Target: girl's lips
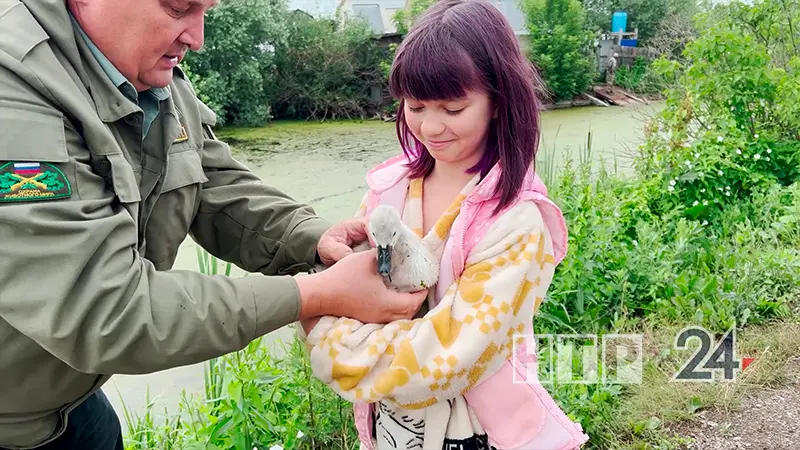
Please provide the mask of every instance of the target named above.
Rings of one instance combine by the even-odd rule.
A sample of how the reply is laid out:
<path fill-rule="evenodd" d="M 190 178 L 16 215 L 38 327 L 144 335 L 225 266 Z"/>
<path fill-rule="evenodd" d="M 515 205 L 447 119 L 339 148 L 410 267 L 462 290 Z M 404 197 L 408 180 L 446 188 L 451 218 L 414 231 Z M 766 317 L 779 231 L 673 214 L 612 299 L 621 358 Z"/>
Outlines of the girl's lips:
<path fill-rule="evenodd" d="M 438 148 L 442 148 L 448 145 L 454 141 L 455 140 L 448 140 L 446 141 L 428 141 L 428 145 L 429 147 Z"/>

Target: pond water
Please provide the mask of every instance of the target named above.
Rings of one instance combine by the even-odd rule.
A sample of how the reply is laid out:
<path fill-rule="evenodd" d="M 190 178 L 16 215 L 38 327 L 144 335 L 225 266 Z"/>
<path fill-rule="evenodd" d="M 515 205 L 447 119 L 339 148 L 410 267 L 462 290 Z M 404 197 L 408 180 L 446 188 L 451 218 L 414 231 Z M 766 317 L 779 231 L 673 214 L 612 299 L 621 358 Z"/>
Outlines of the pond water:
<path fill-rule="evenodd" d="M 220 137 L 231 142 L 237 158 L 244 162 L 266 183 L 280 188 L 298 200 L 312 205 L 319 214 L 334 222 L 346 219 L 353 215 L 365 191 L 364 175 L 371 167 L 399 152 L 393 123 L 370 122 L 325 123 L 279 123 L 263 128 L 227 130 L 220 132 Z M 587 146 L 587 135 L 591 133 L 592 158 L 600 159 L 610 168 L 615 167 L 622 176 L 631 172 L 630 158 L 641 141 L 646 120 L 663 107 L 662 102 L 626 107 L 585 107 L 545 111 L 542 120 L 542 141 L 537 161 L 551 156 L 558 167 L 568 158 L 578 161 Z M 176 412 L 183 388 L 190 394 L 203 392 L 203 366 L 198 364 L 140 376 L 114 376 L 104 389 L 122 418 L 121 396 L 127 407 L 141 412 L 146 404 L 146 392 L 149 386 L 151 398 L 155 397 L 154 413 L 163 414 L 165 407 Z M 175 269 L 197 270 L 196 245 L 189 239 L 182 246 Z M 281 329 L 267 336 L 266 342 L 271 345 L 290 335 L 289 329 Z M 242 272 L 235 267 L 231 276 L 243 276 Z"/>

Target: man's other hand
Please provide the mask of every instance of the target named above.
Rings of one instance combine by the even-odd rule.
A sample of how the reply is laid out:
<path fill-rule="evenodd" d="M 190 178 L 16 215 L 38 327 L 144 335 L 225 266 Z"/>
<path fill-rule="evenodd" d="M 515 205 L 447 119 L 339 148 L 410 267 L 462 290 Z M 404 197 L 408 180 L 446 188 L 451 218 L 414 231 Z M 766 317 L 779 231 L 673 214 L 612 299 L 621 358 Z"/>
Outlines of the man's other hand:
<path fill-rule="evenodd" d="M 352 247 L 364 241 L 368 240 L 367 222 L 367 218 L 357 218 L 341 222 L 335 225 L 323 234 L 319 241 L 317 248 L 317 252 L 322 263 L 327 266 L 331 266 L 346 256 L 353 253 Z"/>

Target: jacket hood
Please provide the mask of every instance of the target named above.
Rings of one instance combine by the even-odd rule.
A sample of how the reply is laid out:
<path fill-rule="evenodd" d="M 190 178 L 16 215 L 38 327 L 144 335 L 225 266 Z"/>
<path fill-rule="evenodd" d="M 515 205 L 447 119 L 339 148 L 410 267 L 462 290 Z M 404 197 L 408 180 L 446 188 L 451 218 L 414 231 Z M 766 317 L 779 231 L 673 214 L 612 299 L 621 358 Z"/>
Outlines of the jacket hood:
<path fill-rule="evenodd" d="M 566 255 L 568 244 L 568 237 L 566 224 L 560 208 L 548 198 L 548 191 L 546 186 L 532 168 L 525 175 L 519 195 L 532 199 L 536 202 L 540 209 L 544 221 L 551 236 L 557 264 L 561 262 Z M 402 154 L 385 161 L 369 171 L 366 176 L 368 188 L 377 194 L 381 194 L 395 186 L 407 177 L 409 170 L 406 165 L 410 161 Z M 501 165 L 497 163 L 484 178 L 473 190 L 464 201 L 467 204 L 477 205 L 500 198 L 500 193 L 495 192 L 502 172 Z"/>

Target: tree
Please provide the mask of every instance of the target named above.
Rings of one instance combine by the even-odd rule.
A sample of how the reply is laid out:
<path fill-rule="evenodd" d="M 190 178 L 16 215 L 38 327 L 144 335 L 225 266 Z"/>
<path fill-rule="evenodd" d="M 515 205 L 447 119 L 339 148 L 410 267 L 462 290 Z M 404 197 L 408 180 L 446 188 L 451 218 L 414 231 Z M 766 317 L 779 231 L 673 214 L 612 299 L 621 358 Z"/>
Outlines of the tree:
<path fill-rule="evenodd" d="M 287 38 L 285 0 L 226 0 L 210 11 L 205 24 L 205 45 L 199 52 L 189 53 L 184 62 L 185 67 L 198 91 L 198 96 L 216 112 L 220 124 L 231 122 L 258 126 L 271 119 L 270 92 L 274 83 L 274 48 L 282 44 Z"/>
<path fill-rule="evenodd" d="M 526 15 L 530 36 L 529 58 L 539 67 L 549 90 L 555 100 L 569 99 L 585 91 L 591 84 L 595 75 L 594 59 L 591 52 L 592 32 L 585 28 L 585 12 L 579 0 L 523 0 L 522 8 Z"/>

